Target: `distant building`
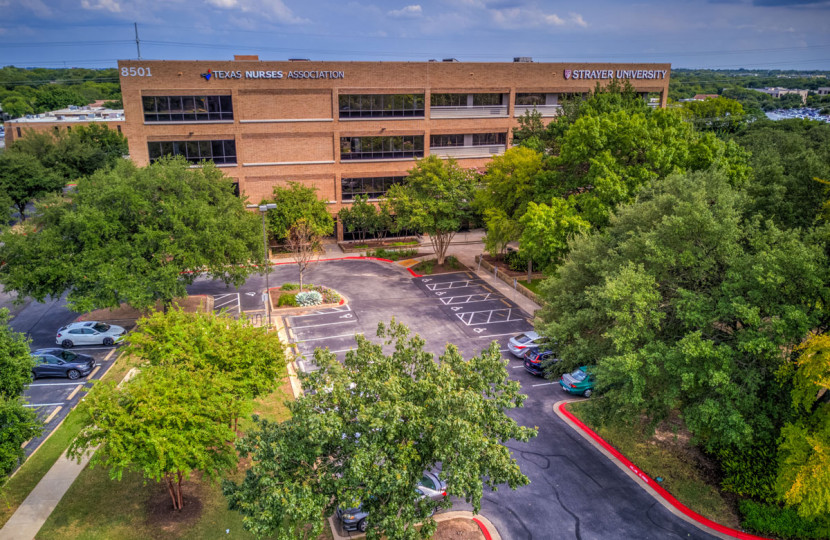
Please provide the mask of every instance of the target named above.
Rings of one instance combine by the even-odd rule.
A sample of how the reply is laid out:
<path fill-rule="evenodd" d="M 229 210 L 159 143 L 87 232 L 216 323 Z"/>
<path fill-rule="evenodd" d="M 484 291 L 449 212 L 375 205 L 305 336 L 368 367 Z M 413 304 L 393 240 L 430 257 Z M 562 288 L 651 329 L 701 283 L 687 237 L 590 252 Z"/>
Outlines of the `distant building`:
<path fill-rule="evenodd" d="M 75 106 L 50 112 L 27 116 L 5 122 L 6 143 L 10 144 L 18 138 L 24 136 L 27 130 L 41 132 L 48 131 L 71 130 L 73 126 L 86 125 L 93 123 L 101 123 L 111 129 L 116 129 L 120 134 L 124 125 L 124 111 L 120 109 L 107 109 L 101 106 L 96 106 L 97 102 L 90 105 L 81 107 Z"/>
<path fill-rule="evenodd" d="M 692 99 L 692 100 L 697 101 L 703 101 L 707 99 L 716 99 L 720 97 L 718 94 L 696 94 Z"/>
<path fill-rule="evenodd" d="M 806 104 L 808 90 L 796 89 L 789 89 L 778 87 L 769 87 L 761 89 L 753 89 L 755 90 L 769 95 L 775 98 L 779 98 L 785 95 L 790 94 L 797 94 L 801 96 L 802 102 Z"/>
<path fill-rule="evenodd" d="M 820 95 L 830 95 L 830 87 L 819 87 L 817 90 L 817 94 Z"/>

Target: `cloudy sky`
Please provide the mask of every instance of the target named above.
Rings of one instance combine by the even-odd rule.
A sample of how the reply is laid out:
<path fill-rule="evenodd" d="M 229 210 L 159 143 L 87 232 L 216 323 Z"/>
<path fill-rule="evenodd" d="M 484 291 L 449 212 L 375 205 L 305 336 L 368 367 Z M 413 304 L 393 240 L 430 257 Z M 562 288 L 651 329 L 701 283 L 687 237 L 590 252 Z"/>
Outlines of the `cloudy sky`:
<path fill-rule="evenodd" d="M 670 61 L 674 67 L 808 69 L 830 69 L 830 0 L 566 0 L 175 0 L 0 0 L 0 65 L 59 67 L 65 66 L 97 67 L 114 66 L 117 59 L 137 58 L 133 21 L 138 23 L 143 59 L 227 59 L 236 54 L 259 54 L 261 59 L 278 60 L 296 57 L 324 60 L 421 60 L 453 57 L 463 61 L 507 61 L 516 56 L 530 56 L 539 61 Z"/>

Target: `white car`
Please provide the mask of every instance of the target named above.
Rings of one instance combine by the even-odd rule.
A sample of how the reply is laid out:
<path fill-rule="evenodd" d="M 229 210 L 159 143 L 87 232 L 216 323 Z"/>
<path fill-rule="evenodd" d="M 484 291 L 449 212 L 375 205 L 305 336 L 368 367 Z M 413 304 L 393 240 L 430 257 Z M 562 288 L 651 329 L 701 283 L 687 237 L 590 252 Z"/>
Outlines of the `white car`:
<path fill-rule="evenodd" d="M 76 345 L 99 345 L 112 346 L 117 342 L 122 339 L 126 331 L 123 327 L 118 326 L 96 321 L 85 321 L 72 323 L 58 330 L 55 342 L 65 348 L 70 348 Z"/>
<path fill-rule="evenodd" d="M 508 342 L 508 348 L 513 355 L 518 358 L 522 358 L 529 348 L 533 348 L 537 347 L 547 339 L 545 338 L 534 331 L 529 331 L 510 338 Z"/>

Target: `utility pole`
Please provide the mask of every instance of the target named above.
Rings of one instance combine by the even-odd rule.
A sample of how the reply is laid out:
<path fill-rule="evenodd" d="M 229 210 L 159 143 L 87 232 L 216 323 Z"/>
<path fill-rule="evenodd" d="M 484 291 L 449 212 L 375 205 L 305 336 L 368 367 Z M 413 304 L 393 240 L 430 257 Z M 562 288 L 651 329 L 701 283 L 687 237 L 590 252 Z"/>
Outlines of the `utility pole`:
<path fill-rule="evenodd" d="M 135 34 L 135 38 L 137 49 L 138 60 L 141 60 L 140 43 L 138 31 L 137 26 L 137 22 L 134 22 Z"/>

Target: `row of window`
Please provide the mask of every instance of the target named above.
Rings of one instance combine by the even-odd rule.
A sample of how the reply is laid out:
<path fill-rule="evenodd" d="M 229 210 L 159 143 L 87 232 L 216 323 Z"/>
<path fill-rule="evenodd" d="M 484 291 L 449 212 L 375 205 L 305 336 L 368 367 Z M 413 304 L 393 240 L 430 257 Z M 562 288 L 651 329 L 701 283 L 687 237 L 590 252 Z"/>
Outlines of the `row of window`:
<path fill-rule="evenodd" d="M 144 116 L 145 122 L 192 122 L 226 120 L 233 120 L 233 107 L 231 95 L 211 96 L 179 96 L 146 96 L 142 98 Z M 361 95 L 339 95 L 339 115 L 340 119 L 364 118 L 425 117 L 425 99 L 424 94 L 365 94 Z M 432 107 L 504 106 L 507 94 L 495 93 L 436 93 L 430 95 L 430 103 Z M 516 105 L 544 105 L 546 101 L 546 93 L 518 93 L 516 97 Z"/>
<path fill-rule="evenodd" d="M 424 157 L 424 136 L 420 135 L 411 136 L 365 137 L 341 137 L 341 160 L 385 159 Z M 218 164 L 233 164 L 237 163 L 235 142 L 232 138 L 228 140 L 174 141 L 148 141 L 149 158 L 152 163 L 164 155 L 182 156 L 194 164 L 204 160 L 212 160 Z M 506 133 L 493 133 L 471 134 L 472 146 L 505 145 Z M 465 134 L 458 135 L 434 135 L 430 137 L 430 146 L 435 147 L 464 147 Z"/>
<path fill-rule="evenodd" d="M 352 201 L 358 196 L 365 196 L 370 199 L 375 199 L 381 197 L 395 184 L 402 183 L 407 178 L 404 176 L 392 176 L 388 177 L 370 177 L 348 178 L 342 178 L 341 183 L 342 201 Z"/>
<path fill-rule="evenodd" d="M 230 95 L 220 96 L 146 96 L 142 98 L 145 122 L 190 122 L 224 120 L 233 120 L 233 112 L 232 99 Z"/>

